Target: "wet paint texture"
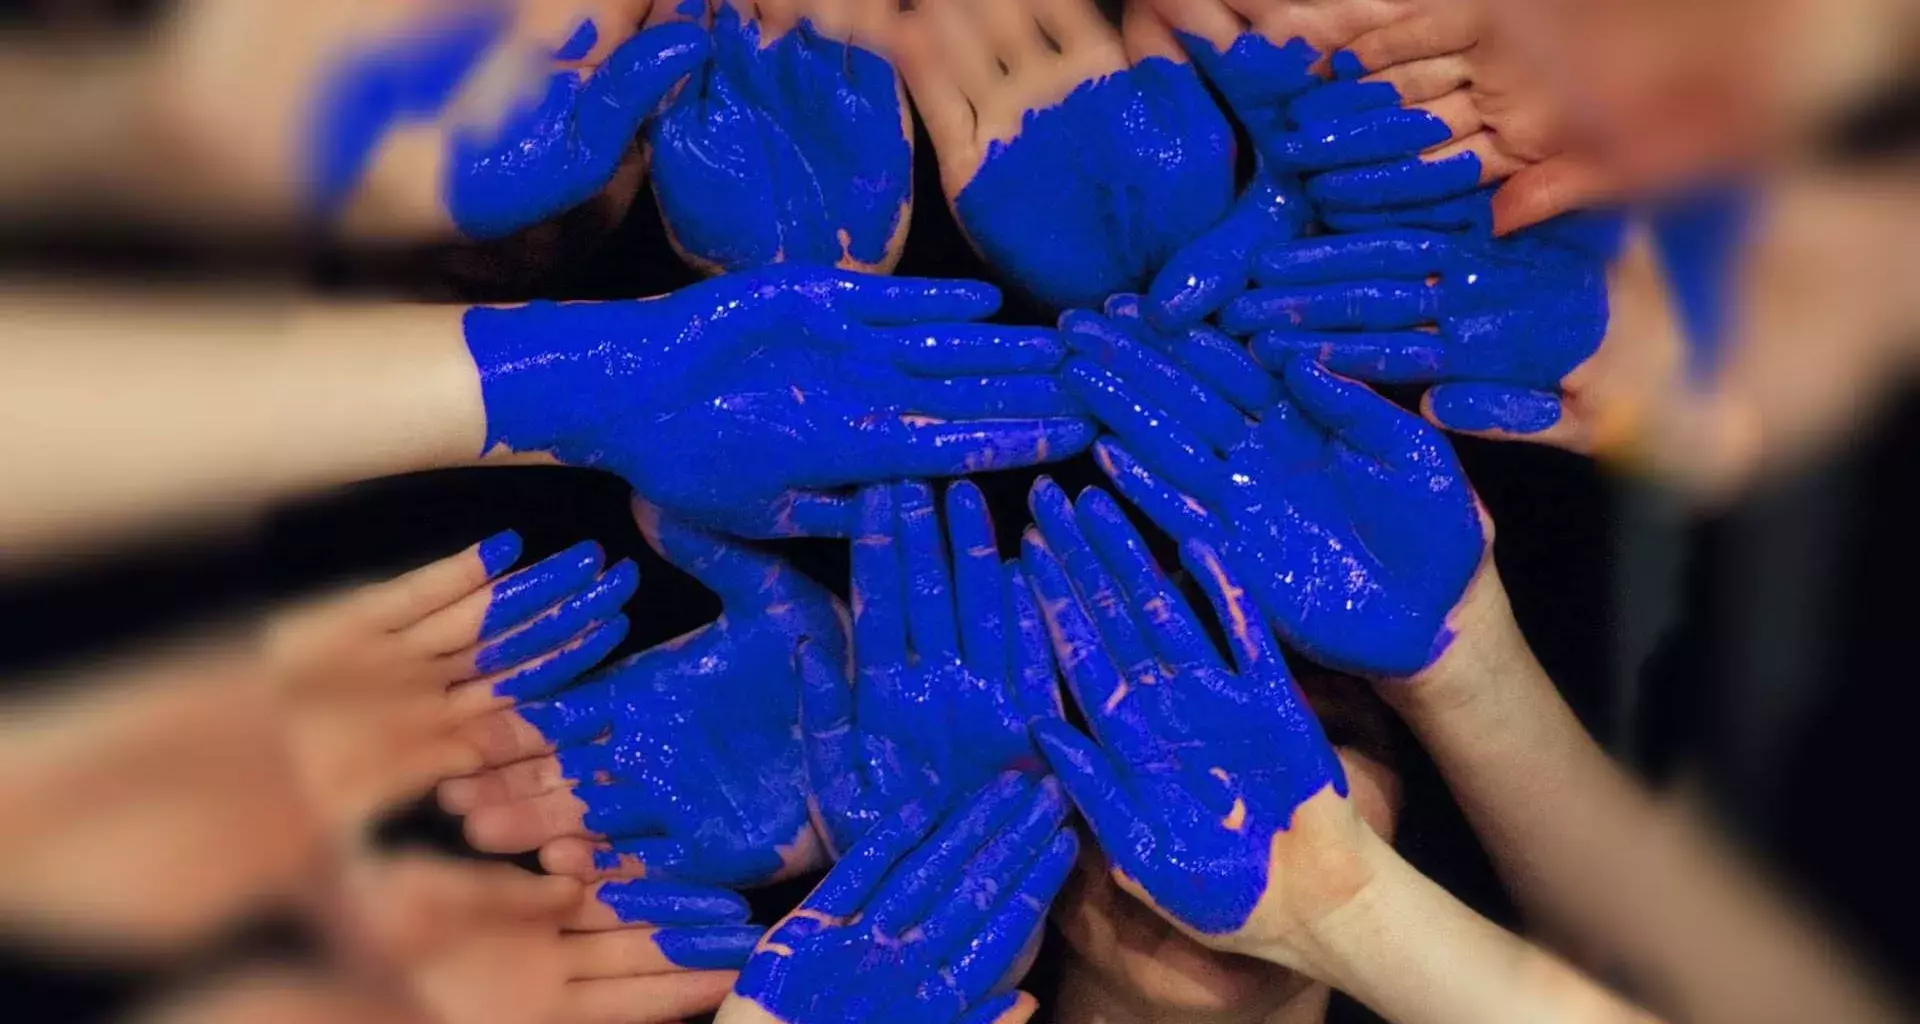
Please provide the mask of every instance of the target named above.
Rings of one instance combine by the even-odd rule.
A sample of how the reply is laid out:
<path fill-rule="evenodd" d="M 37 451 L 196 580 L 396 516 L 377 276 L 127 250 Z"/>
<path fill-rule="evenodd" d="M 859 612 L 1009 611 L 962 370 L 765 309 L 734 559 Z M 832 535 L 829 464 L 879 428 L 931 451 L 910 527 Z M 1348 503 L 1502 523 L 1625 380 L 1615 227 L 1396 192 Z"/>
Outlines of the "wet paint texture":
<path fill-rule="evenodd" d="M 652 540 L 670 562 L 686 570 L 721 597 L 723 613 L 712 625 L 617 663 L 550 701 L 520 705 L 517 713 L 557 748 L 556 757 L 585 809 L 585 827 L 609 842 L 596 856 L 596 867 L 607 872 L 730 886 L 759 884 L 810 866 L 813 856 L 796 719 L 800 700 L 795 662 L 803 643 L 844 659 L 847 639 L 833 600 L 827 592 L 770 554 L 661 518 L 650 527 Z"/>
<path fill-rule="evenodd" d="M 1054 672 L 1039 613 L 1016 563 L 1002 563 L 983 494 L 972 483 L 960 480 L 947 489 L 944 537 L 930 486 L 920 483 L 877 485 L 866 489 L 852 553 L 854 669 L 850 686 L 845 666 L 826 648 L 810 649 L 802 656 L 802 718 L 812 807 L 832 851 L 847 851 L 875 824 L 912 799 L 933 805 L 976 788 L 1007 768 L 1038 768 L 1041 762 L 1028 737 L 1032 720 L 1060 715 Z"/>
<path fill-rule="evenodd" d="M 1043 302 L 1059 308 L 1094 306 L 1115 292 L 1143 290 L 1160 267 L 1184 245 L 1223 219 L 1234 200 L 1232 129 L 1191 66 L 1152 57 L 1131 68 L 1082 84 L 1057 105 L 1028 113 L 1019 134 L 1010 141 L 991 144 L 980 170 L 954 200 L 960 222 L 990 264 Z"/>
<path fill-rule="evenodd" d="M 516 531 L 507 530 L 483 540 L 476 546 L 477 554 L 481 561 L 483 570 L 488 578 L 496 576 L 517 562 L 523 550 L 523 540 Z"/>
<path fill-rule="evenodd" d="M 556 71 L 492 123 L 449 125 L 442 199 L 454 227 L 471 239 L 501 237 L 567 210 L 594 195 L 612 175 L 640 127 L 670 89 L 706 58 L 706 34 L 693 25 L 666 25 L 640 33 L 619 47 L 589 76 L 573 70 Z M 337 216 L 356 191 L 384 141 L 395 129 L 438 121 L 466 81 L 500 43 L 509 20 L 500 9 L 441 17 L 381 46 L 349 55 L 326 77 L 315 106 L 308 156 L 311 205 L 321 217 Z"/>
<path fill-rule="evenodd" d="M 1183 544 L 1182 563 L 1208 593 L 1234 656 L 1230 669 L 1179 591 L 1172 587 L 1114 501 L 1096 488 L 1083 492 L 1077 506 L 1044 477 L 1031 495 L 1038 532 L 1029 532 L 1023 557 L 1046 614 L 1058 658 L 1093 738 L 1060 721 L 1036 724 L 1036 739 L 1117 871 L 1143 888 L 1159 911 L 1198 933 L 1227 936 L 1243 929 L 1279 867 L 1271 862 L 1274 833 L 1289 828 L 1298 805 L 1329 787 L 1344 798 L 1348 788 L 1341 765 L 1297 688 L 1258 609 L 1228 571 L 1224 554 L 1198 540 Z"/>
<path fill-rule="evenodd" d="M 1005 1011 L 1013 972 L 1041 929 L 1048 906 L 1071 870 L 1078 848 L 1072 831 L 1062 828 L 1068 808 L 1056 782 L 1009 773 L 940 819 L 919 802 L 907 805 L 879 820 L 862 843 L 842 859 L 804 902 L 770 931 L 741 973 L 733 998 L 749 1000 L 774 1018 L 794 1024 L 817 1021 L 985 1022 Z"/>
<path fill-rule="evenodd" d="M 679 249 L 709 272 L 737 271 L 779 262 L 874 267 L 886 263 L 912 199 L 911 128 L 904 114 L 898 77 L 891 64 L 872 51 L 824 35 L 806 18 L 773 40 L 762 40 L 760 25 L 723 1 L 712 13 L 712 62 L 690 81 L 649 129 L 652 184 L 666 226 Z"/>
<path fill-rule="evenodd" d="M 1338 378 L 1303 357 L 1287 363 L 1274 393 L 1237 393 L 1220 386 L 1236 375 L 1184 361 L 1184 352 L 1120 317 L 1071 314 L 1062 324 L 1076 353 L 1064 373 L 1117 438 L 1096 445 L 1096 457 L 1120 491 L 1176 539 L 1204 541 L 1233 567 L 1273 624 L 1290 643 L 1324 665 L 1371 677 L 1404 677 L 1432 663 L 1452 637 L 1445 623 L 1480 563 L 1486 544 L 1469 483 L 1441 433 L 1357 384 Z"/>
<path fill-rule="evenodd" d="M 1609 323 L 1606 269 L 1617 248 L 1620 221 L 1608 214 L 1571 214 L 1501 239 L 1400 230 L 1311 239 L 1272 248 L 1259 258 L 1255 274 L 1262 286 L 1231 304 L 1221 316 L 1228 330 L 1256 334 L 1252 350 L 1272 368 L 1302 354 L 1313 357 L 1338 374 L 1375 382 L 1441 384 L 1429 392 L 1429 409 L 1438 423 L 1456 429 L 1537 433 L 1559 420 L 1558 395 L 1565 379 L 1597 351 Z"/>
<path fill-rule="evenodd" d="M 621 610 L 637 589 L 638 568 L 627 560 L 602 573 L 603 554 L 598 544 L 585 541 L 519 571 L 492 582 L 477 639 L 487 642 L 474 653 L 473 669 L 477 676 L 497 676 L 492 687 L 498 695 L 521 699 L 557 690 L 593 666 L 623 639 L 628 624 Z M 519 535 L 509 531 L 482 542 L 478 549 L 483 563 L 495 577 L 521 555 Z"/>
<path fill-rule="evenodd" d="M 487 423 L 486 450 L 549 451 L 565 463 L 613 470 L 671 515 L 743 536 L 848 535 L 854 522 L 854 501 L 838 490 L 877 480 L 949 476 L 1065 458 L 1090 444 L 1094 430 L 1050 372 L 1065 352 L 1054 330 L 966 323 L 995 311 L 1000 297 L 992 287 L 972 282 L 880 278 L 819 268 L 781 267 L 715 279 L 655 300 L 472 308 L 464 318 L 466 340 L 480 373 Z"/>
<path fill-rule="evenodd" d="M 1267 247 L 1302 237 L 1313 214 L 1296 181 L 1270 172 L 1263 164 L 1226 218 L 1174 254 L 1153 278 L 1148 294 L 1150 319 L 1158 328 L 1175 329 L 1196 326 L 1246 290 L 1251 279 L 1253 256 Z"/>
<path fill-rule="evenodd" d="M 764 930 L 748 923 L 752 911 L 742 898 L 726 890 L 658 880 L 634 880 L 603 883 L 595 895 L 597 900 L 614 911 L 624 926 L 658 926 L 649 934 L 654 944 L 672 964 L 690 970 L 729 970 L 744 965 Z"/>

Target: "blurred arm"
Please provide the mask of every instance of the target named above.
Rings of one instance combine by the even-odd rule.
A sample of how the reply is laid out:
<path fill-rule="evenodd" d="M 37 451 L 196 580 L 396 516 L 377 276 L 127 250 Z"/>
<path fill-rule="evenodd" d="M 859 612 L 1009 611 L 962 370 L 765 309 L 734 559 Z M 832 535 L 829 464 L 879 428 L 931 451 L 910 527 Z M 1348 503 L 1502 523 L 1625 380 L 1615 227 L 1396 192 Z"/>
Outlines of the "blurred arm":
<path fill-rule="evenodd" d="M 278 497 L 375 476 L 473 462 L 480 454 L 485 424 L 478 374 L 465 345 L 459 306 L 322 307 L 243 301 L 0 291 L 0 316 L 9 326 L 0 348 L 0 481 L 0 548 L 10 558 L 160 520 L 245 511 Z"/>
<path fill-rule="evenodd" d="M 1644 993 L 1678 1019 L 1703 1022 L 1895 1021 L 1897 1012 L 1834 949 L 1834 943 L 1789 908 L 1746 863 L 1716 843 L 1697 821 L 1660 804 L 1606 755 L 1580 725 L 1521 637 L 1496 574 L 1489 571 L 1476 580 L 1458 617 L 1459 636 L 1438 663 L 1414 680 L 1380 687 L 1432 753 L 1476 832 L 1521 906 L 1550 926 L 1619 963 Z"/>

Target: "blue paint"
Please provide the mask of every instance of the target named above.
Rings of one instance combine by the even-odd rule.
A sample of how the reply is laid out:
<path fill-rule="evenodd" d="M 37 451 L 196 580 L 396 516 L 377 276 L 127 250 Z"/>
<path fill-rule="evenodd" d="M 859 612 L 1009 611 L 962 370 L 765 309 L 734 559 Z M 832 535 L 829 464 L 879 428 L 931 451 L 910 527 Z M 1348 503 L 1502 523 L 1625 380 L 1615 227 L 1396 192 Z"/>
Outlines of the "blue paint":
<path fill-rule="evenodd" d="M 591 18 L 583 21 L 579 27 L 554 54 L 555 60 L 568 61 L 578 61 L 588 56 L 597 44 L 599 39 L 597 28 Z"/>
<path fill-rule="evenodd" d="M 583 589 L 480 649 L 475 656 L 475 670 L 482 675 L 487 675 L 557 650 L 580 635 L 589 627 L 617 615 L 636 590 L 639 582 L 638 568 L 631 560 L 622 560 Z"/>
<path fill-rule="evenodd" d="M 1168 580 L 1116 503 L 1102 491 L 1088 488 L 1075 506 L 1044 477 L 1031 493 L 1037 528 L 1024 540 L 1024 559 L 1044 607 L 1059 661 L 1093 738 L 1059 720 L 1035 724 L 1035 738 L 1115 867 L 1148 893 L 1159 911 L 1195 932 L 1228 936 L 1245 927 L 1255 906 L 1281 868 L 1270 861 L 1272 837 L 1290 826 L 1296 808 L 1325 788 L 1346 797 L 1344 770 L 1296 686 L 1258 609 L 1228 567 L 1226 554 L 1198 540 L 1182 545 L 1182 563 L 1208 594 L 1234 657 L 1230 669 L 1179 591 Z"/>
<path fill-rule="evenodd" d="M 612 843 L 595 858 L 601 870 L 643 870 L 647 877 L 736 886 L 759 884 L 810 866 L 816 851 L 809 825 L 797 724 L 800 696 L 796 659 L 803 644 L 844 665 L 847 642 L 834 600 L 823 588 L 769 555 L 666 518 L 643 523 L 662 555 L 719 594 L 724 608 L 718 620 L 700 630 L 617 663 L 554 699 L 520 706 L 519 715 L 557 748 L 556 757 L 586 809 L 585 826 Z"/>
<path fill-rule="evenodd" d="M 1652 227 L 1667 282 L 1675 297 L 1689 340 L 1689 371 L 1696 383 L 1707 380 L 1718 368 L 1736 301 L 1737 273 L 1756 199 L 1751 183 L 1733 181 L 1696 189 L 1662 204 L 1653 211 Z"/>
<path fill-rule="evenodd" d="M 1280 167 L 1304 173 L 1393 161 L 1448 142 L 1453 134 L 1445 122 L 1427 111 L 1397 107 L 1299 125 L 1295 131 L 1276 140 L 1277 145 L 1266 155 Z"/>
<path fill-rule="evenodd" d="M 477 546 L 477 554 L 481 562 L 484 573 L 490 580 L 518 561 L 523 551 L 523 540 L 515 530 L 506 530 L 481 541 Z"/>
<path fill-rule="evenodd" d="M 751 907 L 741 896 L 724 889 L 678 882 L 647 879 L 601 883 L 595 891 L 595 899 L 615 912 L 622 924 L 666 926 L 744 925 L 751 917 Z"/>
<path fill-rule="evenodd" d="M 1073 832 L 1063 827 L 1068 809 L 1056 782 L 1011 773 L 996 780 L 940 820 L 911 803 L 876 822 L 866 839 L 835 867 L 804 902 L 770 931 L 741 974 L 734 992 L 779 1021 L 958 1021 L 988 1007 L 1001 1012 L 1003 992 L 1018 980 L 1010 976 L 1043 925 L 1047 908 L 1073 867 L 1078 848 Z"/>
<path fill-rule="evenodd" d="M 1306 188 L 1308 196 L 1322 208 L 1355 210 L 1431 204 L 1475 191 L 1480 187 L 1482 165 L 1479 156 L 1471 152 L 1463 152 L 1440 160 L 1418 158 L 1332 171 L 1309 178 Z"/>
<path fill-rule="evenodd" d="M 1354 209 L 1329 208 L 1321 211 L 1322 222 L 1329 231 L 1355 234 L 1386 230 L 1403 229 L 1448 232 L 1484 239 L 1492 238 L 1492 198 L 1498 186 L 1490 186 L 1473 192 L 1432 203 L 1378 208 Z"/>
<path fill-rule="evenodd" d="M 1547 430 L 1559 422 L 1563 413 L 1558 395 L 1541 392 L 1521 390 L 1501 385 L 1472 383 L 1441 384 L 1429 390 L 1425 398 L 1426 407 L 1434 420 L 1455 431 L 1480 432 L 1496 431 L 1522 436 Z"/>
<path fill-rule="evenodd" d="M 692 25 L 667 25 L 641 33 L 617 49 L 590 79 L 568 70 L 554 73 L 534 106 L 509 112 L 498 125 L 452 129 L 442 198 L 456 228 L 478 240 L 506 235 L 570 208 L 592 196 L 608 181 L 638 128 L 668 90 L 706 57 L 705 34 Z M 390 41 L 349 53 L 325 74 L 312 112 L 306 157 L 310 205 L 320 218 L 337 217 L 356 191 L 385 139 L 398 129 L 437 121 L 467 78 L 502 41 L 512 16 L 502 5 L 482 5 L 477 9 L 437 15 Z"/>
<path fill-rule="evenodd" d="M 494 583 L 489 591 L 488 606 L 483 616 L 479 639 L 490 639 L 519 624 L 585 587 L 600 573 L 604 557 L 601 547 L 594 541 L 583 541 Z M 517 549 L 520 541 L 516 535 L 512 545 Z"/>
<path fill-rule="evenodd" d="M 998 291 L 979 283 L 886 278 L 791 265 L 724 277 L 655 300 L 475 308 L 464 316 L 466 338 L 480 375 L 487 420 L 486 450 L 546 451 L 565 463 L 613 470 L 655 505 L 691 521 L 744 536 L 847 535 L 853 527 L 854 501 L 837 491 L 876 480 L 951 476 L 1067 458 L 1090 444 L 1094 430 L 1049 372 L 1065 352 L 1053 330 L 950 322 L 981 318 L 998 308 Z"/>
<path fill-rule="evenodd" d="M 1093 307 L 1115 292 L 1141 290 L 1175 252 L 1222 219 L 1233 203 L 1233 141 L 1231 128 L 1191 66 L 1153 57 L 1130 68 L 1082 84 L 1055 106 L 1027 113 L 1019 134 L 1009 142 L 992 142 L 978 172 L 954 199 L 959 222 L 990 264 L 1041 301 L 1058 308 Z"/>
<path fill-rule="evenodd" d="M 519 700 L 528 699 L 556 691 L 593 668 L 624 641 L 630 621 L 622 614 L 593 626 L 557 651 L 501 678 L 494 684 L 493 692 L 498 696 Z"/>
<path fill-rule="evenodd" d="M 669 232 L 679 250 L 708 272 L 738 271 L 783 262 L 878 270 L 897 259 L 912 195 L 912 137 L 895 68 L 872 51 L 825 36 L 807 19 L 773 40 L 762 40 L 760 26 L 724 2 L 714 9 L 711 34 L 714 59 L 650 126 L 652 186 Z"/>
<path fill-rule="evenodd" d="M 1254 354 L 1273 367 L 1302 354 L 1313 356 L 1334 372 L 1367 381 L 1401 383 L 1476 383 L 1482 387 L 1440 395 L 1432 407 L 1439 422 L 1457 429 L 1501 429 L 1513 433 L 1535 432 L 1557 421 L 1534 396 L 1557 395 L 1567 377 L 1597 351 L 1609 322 L 1606 271 L 1618 243 L 1621 220 L 1611 214 L 1571 214 L 1500 239 L 1404 230 L 1325 237 L 1274 247 L 1257 260 L 1256 277 L 1263 286 L 1227 307 L 1221 321 L 1230 331 L 1262 332 L 1253 343 Z M 1505 389 L 1509 398 L 1496 401 L 1491 387 Z"/>
<path fill-rule="evenodd" d="M 1263 154 L 1270 148 L 1270 142 L 1283 135 L 1289 124 L 1289 105 L 1321 84 L 1321 80 L 1312 69 L 1321 55 L 1303 39 L 1297 37 L 1278 45 L 1250 31 L 1237 37 L 1226 51 L 1219 51 L 1209 40 L 1188 33 L 1176 33 L 1184 49 L 1189 53 L 1204 76 L 1214 84 Z"/>
<path fill-rule="evenodd" d="M 1168 330 L 1196 326 L 1246 290 L 1251 277 L 1252 256 L 1266 247 L 1302 237 L 1312 218 L 1312 210 L 1303 197 L 1298 181 L 1272 173 L 1263 162 L 1227 217 L 1174 254 L 1153 279 L 1148 294 L 1148 317 L 1157 327 Z"/>
<path fill-rule="evenodd" d="M 1118 440 L 1097 444 L 1096 457 L 1120 491 L 1177 540 L 1201 540 L 1217 550 L 1247 583 L 1272 623 L 1290 643 L 1323 664 L 1375 678 L 1407 676 L 1432 663 L 1452 636 L 1445 623 L 1479 564 L 1485 545 L 1471 488 L 1443 436 L 1428 424 L 1304 359 L 1287 362 L 1279 396 L 1232 438 L 1208 424 L 1193 393 L 1212 391 L 1170 348 L 1159 352 L 1172 369 L 1187 375 L 1178 388 L 1153 380 L 1127 360 L 1112 358 L 1122 326 L 1086 316 L 1064 326 L 1076 353 L 1064 375 Z"/>
<path fill-rule="evenodd" d="M 750 925 L 727 927 L 691 928 L 664 928 L 653 933 L 652 939 L 663 955 L 674 965 L 690 970 L 737 970 L 746 964 L 764 933 L 763 929 Z"/>
<path fill-rule="evenodd" d="M 866 490 L 852 553 L 852 578 L 855 673 L 850 686 L 844 665 L 823 648 L 803 653 L 801 710 L 812 808 L 832 851 L 847 851 L 877 822 L 911 799 L 937 804 L 956 792 L 969 792 L 1007 768 L 1038 768 L 1028 729 L 1033 720 L 1060 714 L 1052 662 L 1040 636 L 1039 613 L 1016 567 L 1001 560 L 984 497 L 972 483 L 959 480 L 946 491 L 944 539 L 930 486 L 923 483 L 876 485 Z"/>

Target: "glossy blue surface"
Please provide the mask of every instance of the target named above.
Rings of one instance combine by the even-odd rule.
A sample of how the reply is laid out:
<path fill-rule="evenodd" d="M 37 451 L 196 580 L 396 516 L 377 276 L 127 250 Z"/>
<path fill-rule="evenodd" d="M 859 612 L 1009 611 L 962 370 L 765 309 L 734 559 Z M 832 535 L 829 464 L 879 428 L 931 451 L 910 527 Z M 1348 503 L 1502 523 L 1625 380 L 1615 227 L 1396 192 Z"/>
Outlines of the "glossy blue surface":
<path fill-rule="evenodd" d="M 557 649 L 580 635 L 591 625 L 617 616 L 636 591 L 639 581 L 637 565 L 624 559 L 585 587 L 516 627 L 477 652 L 474 666 L 480 674 L 489 674 Z M 517 692 L 498 690 L 510 696 L 522 696 Z"/>
<path fill-rule="evenodd" d="M 1564 379 L 1596 352 L 1609 322 L 1606 271 L 1618 237 L 1618 219 L 1609 215 L 1575 213 L 1497 240 L 1408 230 L 1316 238 L 1271 248 L 1257 260 L 1256 275 L 1262 285 L 1223 311 L 1222 324 L 1238 332 L 1258 332 L 1252 351 L 1270 366 L 1281 366 L 1297 355 L 1309 355 L 1339 374 L 1375 382 L 1474 384 L 1434 393 L 1431 410 L 1439 423 L 1458 429 L 1499 429 L 1518 434 L 1537 432 L 1559 419 L 1543 405 L 1556 397 Z"/>
<path fill-rule="evenodd" d="M 640 33 L 615 50 L 589 78 L 573 70 L 554 71 L 536 101 L 506 112 L 497 123 L 451 128 L 442 198 L 453 224 L 470 239 L 501 237 L 562 212 L 591 197 L 609 180 L 641 125 L 666 93 L 708 55 L 706 35 L 693 25 L 666 25 Z M 480 5 L 477 9 L 436 17 L 377 47 L 348 54 L 326 75 L 314 108 L 308 158 L 311 202 L 320 217 L 336 217 L 353 195 L 386 137 L 401 126 L 437 121 L 468 76 L 501 41 L 511 13 L 499 5 Z"/>
<path fill-rule="evenodd" d="M 758 22 L 742 18 L 731 2 L 721 2 L 712 15 L 713 61 L 687 85 L 649 129 L 652 183 L 666 226 L 678 248 L 708 272 L 743 270 L 778 262 L 871 267 L 884 263 L 913 198 L 911 132 L 894 67 L 872 51 L 825 36 L 806 18 L 773 40 L 763 40 Z"/>
<path fill-rule="evenodd" d="M 1253 32 L 1242 33 L 1225 52 L 1218 50 L 1209 40 L 1187 33 L 1175 34 L 1204 76 L 1214 84 L 1262 154 L 1267 154 L 1289 129 L 1293 100 L 1319 87 L 1322 81 L 1311 69 L 1321 54 L 1299 37 L 1278 45 Z"/>
<path fill-rule="evenodd" d="M 758 884 L 808 866 L 814 848 L 807 814 L 797 716 L 800 699 L 795 661 L 803 643 L 831 658 L 846 658 L 846 637 L 837 607 L 827 591 L 780 561 L 750 547 L 661 517 L 647 525 L 651 539 L 667 559 L 719 594 L 724 610 L 713 624 L 617 663 L 550 701 L 520 705 L 518 714 L 556 747 L 562 770 L 587 808 L 586 827 L 611 842 L 595 859 L 601 870 L 643 871 L 647 877 L 736 886 Z"/>
<path fill-rule="evenodd" d="M 1059 715 L 1059 696 L 1039 614 L 1017 565 L 1000 558 L 983 494 L 970 482 L 957 481 L 947 489 L 944 536 L 931 488 L 922 482 L 868 487 L 852 552 L 854 676 L 850 687 L 844 665 L 823 648 L 803 655 L 802 721 L 813 810 L 832 851 L 846 851 L 874 824 L 911 799 L 935 804 L 956 792 L 969 792 L 1007 768 L 1039 768 L 1027 731 L 1031 720 Z"/>
<path fill-rule="evenodd" d="M 782 1022 L 881 1021 L 953 1022 L 988 1008 L 1004 1009 L 999 998 L 1018 980 L 1010 976 L 1037 938 L 1050 903 L 1072 869 L 1078 848 L 1073 832 L 1062 827 L 1068 810 L 1057 783 L 1009 772 L 941 819 L 916 802 L 880 818 L 860 845 L 839 862 L 802 905 L 773 928 L 742 972 L 734 990 Z"/>
<path fill-rule="evenodd" d="M 726 890 L 658 880 L 635 880 L 603 883 L 594 894 L 597 900 L 614 911 L 624 925 L 658 925 L 650 934 L 651 941 L 672 964 L 691 970 L 737 969 L 746 962 L 764 930 L 748 923 L 751 909 L 743 899 Z"/>
<path fill-rule="evenodd" d="M 1246 290 L 1251 279 L 1253 255 L 1270 246 L 1294 240 L 1304 234 L 1313 214 L 1296 180 L 1271 173 L 1263 162 L 1227 217 L 1175 253 L 1153 278 L 1148 294 L 1148 317 L 1158 327 L 1168 330 L 1196 326 Z"/>
<path fill-rule="evenodd" d="M 488 639 L 520 623 L 588 585 L 600 573 L 605 553 L 595 541 L 582 541 L 492 584 L 480 631 L 480 639 Z M 516 536 L 515 555 L 517 559 L 518 540 Z"/>
<path fill-rule="evenodd" d="M 1202 374 L 1181 364 L 1179 349 L 1151 350 L 1116 319 L 1076 313 L 1062 323 L 1075 354 L 1064 374 L 1116 438 L 1096 445 L 1096 457 L 1120 491 L 1176 539 L 1204 540 L 1228 560 L 1285 639 L 1317 661 L 1341 670 L 1376 677 L 1407 676 L 1432 663 L 1452 636 L 1445 622 L 1480 563 L 1485 544 L 1472 490 L 1441 433 L 1363 388 L 1301 358 L 1288 363 L 1275 400 L 1263 409 L 1226 396 Z M 1254 414 L 1235 423 L 1226 411 Z"/>
<path fill-rule="evenodd" d="M 476 547 L 476 552 L 481 562 L 484 573 L 490 579 L 498 575 L 517 562 L 523 551 L 523 541 L 517 531 L 507 530 L 484 539 Z"/>
<path fill-rule="evenodd" d="M 638 586 L 638 569 L 628 560 L 601 574 L 603 555 L 598 543 L 580 543 L 491 584 L 477 639 L 489 642 L 475 653 L 473 667 L 480 676 L 497 675 L 492 687 L 497 695 L 521 699 L 557 690 L 591 668 L 624 638 L 628 623 L 621 611 Z M 496 566 L 495 575 L 520 555 L 521 541 L 510 531 L 481 543 L 482 565 Z"/>
<path fill-rule="evenodd" d="M 554 53 L 555 60 L 574 61 L 583 59 L 593 50 L 599 39 L 598 31 L 591 18 L 583 21 L 579 27 Z"/>
<path fill-rule="evenodd" d="M 1161 912 L 1201 933 L 1224 935 L 1242 928 L 1274 876 L 1270 850 L 1274 833 L 1290 827 L 1296 807 L 1324 789 L 1347 793 L 1344 771 L 1290 675 L 1276 643 L 1247 591 L 1238 586 L 1223 554 L 1199 540 L 1184 543 L 1181 561 L 1208 594 L 1234 657 L 1229 669 L 1186 601 L 1157 565 L 1117 504 L 1098 489 L 1087 489 L 1075 506 L 1045 477 L 1031 494 L 1037 529 L 1028 532 L 1022 555 L 1039 596 L 1067 682 L 1094 738 L 1058 720 L 1035 725 L 1036 739 L 1116 869 L 1144 889 Z"/>
<path fill-rule="evenodd" d="M 950 476 L 1066 458 L 1089 445 L 1093 429 L 1051 373 L 1064 351 L 1054 330 L 966 323 L 998 308 L 998 291 L 979 283 L 886 278 L 807 267 L 781 267 L 715 279 L 654 300 L 475 308 L 464 317 L 465 337 L 480 373 L 487 420 L 486 450 L 548 451 L 567 464 L 605 468 L 625 477 L 643 497 L 674 515 L 744 536 L 849 535 L 856 504 L 839 490 L 878 480 Z"/>
<path fill-rule="evenodd" d="M 980 170 L 955 198 L 955 210 L 964 229 L 992 266 L 1040 301 L 1059 308 L 1096 305 L 1114 292 L 1143 290 L 1167 259 L 1226 215 L 1234 199 L 1232 130 L 1191 66 L 1152 57 L 1128 69 L 1082 84 L 1055 106 L 1028 112 L 1019 134 L 1009 142 L 992 142 Z"/>

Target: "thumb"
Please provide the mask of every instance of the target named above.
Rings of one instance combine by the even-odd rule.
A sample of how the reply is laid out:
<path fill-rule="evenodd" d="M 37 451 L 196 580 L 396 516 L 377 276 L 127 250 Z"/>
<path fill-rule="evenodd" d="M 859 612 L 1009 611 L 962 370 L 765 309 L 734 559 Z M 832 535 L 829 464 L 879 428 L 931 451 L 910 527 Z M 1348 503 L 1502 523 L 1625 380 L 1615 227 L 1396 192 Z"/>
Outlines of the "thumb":
<path fill-rule="evenodd" d="M 693 23 L 675 22 L 642 31 L 615 50 L 588 82 L 579 97 L 576 127 L 590 146 L 620 147 L 660 105 L 667 93 L 706 59 L 711 49 L 706 31 Z"/>

